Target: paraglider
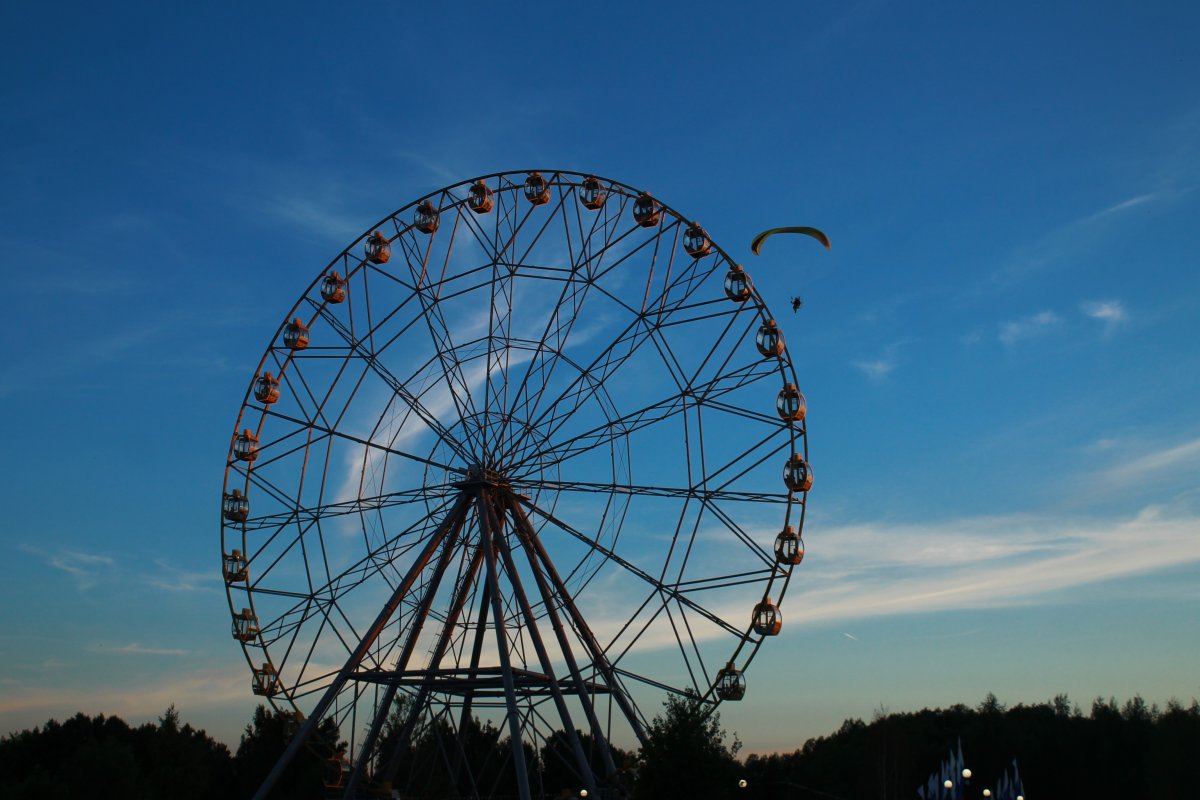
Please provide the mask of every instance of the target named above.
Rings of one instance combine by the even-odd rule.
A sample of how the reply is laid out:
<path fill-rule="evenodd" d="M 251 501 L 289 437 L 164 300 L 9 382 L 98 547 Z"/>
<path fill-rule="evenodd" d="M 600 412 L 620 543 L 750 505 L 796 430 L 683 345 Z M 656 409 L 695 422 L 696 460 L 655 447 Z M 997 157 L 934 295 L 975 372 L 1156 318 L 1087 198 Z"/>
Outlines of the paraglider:
<path fill-rule="evenodd" d="M 831 248 L 830 240 L 823 232 L 816 228 L 805 226 L 794 226 L 769 229 L 757 235 L 751 242 L 751 252 L 759 256 L 762 245 L 767 238 L 779 233 L 793 233 L 807 235 L 817 240 L 827 249 Z"/>
<path fill-rule="evenodd" d="M 823 232 L 816 228 L 805 226 L 791 226 L 768 229 L 755 236 L 751 243 L 751 250 L 754 255 L 759 255 L 761 247 L 766 239 L 778 233 L 793 233 L 807 235 L 817 240 L 827 249 L 832 248 L 829 239 Z M 791 305 L 793 313 L 797 313 L 803 305 L 803 299 L 798 295 L 791 298 Z"/>

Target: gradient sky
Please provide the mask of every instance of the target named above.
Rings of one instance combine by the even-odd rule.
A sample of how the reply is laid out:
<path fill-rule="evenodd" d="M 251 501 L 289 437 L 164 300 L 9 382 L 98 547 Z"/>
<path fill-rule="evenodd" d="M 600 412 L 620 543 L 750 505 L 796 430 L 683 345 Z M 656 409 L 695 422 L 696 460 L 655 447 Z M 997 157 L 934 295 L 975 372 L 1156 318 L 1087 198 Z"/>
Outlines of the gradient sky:
<path fill-rule="evenodd" d="M 82 710 L 147 721 L 174 701 L 184 718 L 233 744 L 258 699 L 230 627 L 221 578 L 217 509 L 230 432 L 248 382 L 282 315 L 336 253 L 374 221 L 434 188 L 482 173 L 533 167 L 590 171 L 645 188 L 706 226 L 715 240 L 744 262 L 777 312 L 798 292 L 806 307 L 781 318 L 809 403 L 809 447 L 817 478 L 805 531 L 808 553 L 786 602 L 786 627 L 751 666 L 748 698 L 721 711 L 751 752 L 793 748 L 854 716 L 981 700 L 990 690 L 1008 704 L 1140 694 L 1152 702 L 1200 697 L 1200 156 L 1200 7 L 1193 3 L 851 3 L 839 4 L 491 4 L 427 5 L 429 16 L 391 2 L 347 12 L 320 4 L 226 4 L 182 13 L 165 4 L 127 4 L 108 14 L 87 3 L 6 5 L 0 15 L 0 242 L 7 307 L 0 389 L 4 522 L 0 530 L 0 733 Z M 747 246 L 759 229 L 780 224 L 816 224 L 832 237 L 833 251 L 776 240 L 756 259 Z"/>

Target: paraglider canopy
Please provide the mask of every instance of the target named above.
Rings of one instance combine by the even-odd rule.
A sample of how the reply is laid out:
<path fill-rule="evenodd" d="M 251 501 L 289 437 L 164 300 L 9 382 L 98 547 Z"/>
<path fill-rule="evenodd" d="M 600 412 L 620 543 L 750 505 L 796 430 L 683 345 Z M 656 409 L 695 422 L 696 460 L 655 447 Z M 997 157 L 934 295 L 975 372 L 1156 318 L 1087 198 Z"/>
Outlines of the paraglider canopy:
<path fill-rule="evenodd" d="M 751 252 L 759 256 L 762 245 L 767 238 L 779 233 L 793 233 L 807 235 L 817 240 L 827 249 L 832 248 L 829 239 L 823 232 L 816 228 L 805 226 L 794 226 L 790 227 L 782 227 L 769 229 L 757 235 L 751 242 Z"/>

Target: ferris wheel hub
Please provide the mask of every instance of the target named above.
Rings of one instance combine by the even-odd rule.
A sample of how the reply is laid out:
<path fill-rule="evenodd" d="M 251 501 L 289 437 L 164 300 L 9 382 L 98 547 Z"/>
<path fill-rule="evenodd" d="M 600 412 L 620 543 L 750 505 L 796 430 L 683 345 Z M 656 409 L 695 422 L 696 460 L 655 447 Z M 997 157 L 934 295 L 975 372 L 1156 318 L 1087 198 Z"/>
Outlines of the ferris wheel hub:
<path fill-rule="evenodd" d="M 456 488 L 467 490 L 483 487 L 492 488 L 507 488 L 509 484 L 508 480 L 501 472 L 484 466 L 480 464 L 473 464 L 467 468 L 465 479 L 453 484 Z"/>

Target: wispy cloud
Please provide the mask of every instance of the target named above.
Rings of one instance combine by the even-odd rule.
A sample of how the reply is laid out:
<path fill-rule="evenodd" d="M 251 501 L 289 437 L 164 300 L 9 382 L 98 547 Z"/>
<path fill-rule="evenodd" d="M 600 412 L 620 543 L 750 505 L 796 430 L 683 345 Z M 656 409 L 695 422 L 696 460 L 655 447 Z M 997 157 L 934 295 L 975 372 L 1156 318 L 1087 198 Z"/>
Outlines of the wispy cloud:
<path fill-rule="evenodd" d="M 894 361 L 881 358 L 872 360 L 860 360 L 852 362 L 852 366 L 858 369 L 869 378 L 873 380 L 881 380 L 894 370 L 897 364 Z"/>
<path fill-rule="evenodd" d="M 901 347 L 916 341 L 917 339 L 910 337 L 888 343 L 883 349 L 883 353 L 879 357 L 871 359 L 861 359 L 852 361 L 851 365 L 860 371 L 867 377 L 874 381 L 881 381 L 897 368 L 899 364 L 897 354 Z"/>
<path fill-rule="evenodd" d="M 148 584 L 158 589 L 173 592 L 190 592 L 214 590 L 220 582 L 216 570 L 198 571 L 189 571 L 178 568 L 163 559 L 156 559 L 152 561 L 159 571 L 146 577 Z"/>
<path fill-rule="evenodd" d="M 50 551 L 27 544 L 18 544 L 18 549 L 27 554 L 37 558 L 49 566 L 67 573 L 74 578 L 79 589 L 87 589 L 93 587 L 104 574 L 112 571 L 115 567 L 115 560 L 108 556 L 64 548 L 60 548 Z"/>
<path fill-rule="evenodd" d="M 173 704 L 186 716 L 191 716 L 190 710 L 210 710 L 216 707 L 243 708 L 248 704 L 248 674 L 244 665 L 231 665 L 222 669 L 209 666 L 180 674 L 174 671 L 160 679 L 143 680 L 140 672 L 124 681 L 96 681 L 94 675 L 89 675 L 85 684 L 78 686 L 62 685 L 61 675 L 55 675 L 54 685 L 26 682 L 0 688 L 0 723 L 6 731 L 43 723 L 48 717 L 72 715 L 77 712 L 119 715 L 129 721 L 152 720 Z M 236 743 L 236 729 L 226 735 Z"/>
<path fill-rule="evenodd" d="M 363 219 L 326 204 L 319 203 L 301 196 L 278 194 L 266 199 L 264 206 L 267 211 L 287 223 L 330 239 L 342 241 L 349 240 L 363 231 Z"/>
<path fill-rule="evenodd" d="M 1053 602 L 1081 586 L 1200 561 L 1200 538 L 1195 535 L 1200 519 L 1189 515 L 1172 515 L 1153 505 L 1125 520 L 1062 519 L 1029 515 L 958 519 L 929 524 L 889 525 L 877 522 L 822 530 L 819 537 L 812 535 L 796 596 L 789 594 L 788 603 L 803 606 L 807 624 L 902 614 L 917 614 L 969 608 L 993 608 Z"/>
<path fill-rule="evenodd" d="M 1158 193 L 1146 193 L 1130 197 L 1075 219 L 1050 230 L 1030 243 L 1017 250 L 992 277 L 993 282 L 1008 283 L 1024 275 L 1076 257 L 1094 247 L 1116 220 L 1134 210 L 1151 204 L 1161 199 Z"/>
<path fill-rule="evenodd" d="M 125 645 L 113 646 L 96 645 L 90 648 L 93 652 L 105 652 L 132 655 L 178 656 L 188 655 L 189 651 L 181 649 L 152 647 L 144 646 L 138 643 L 130 643 Z"/>
<path fill-rule="evenodd" d="M 1182 443 L 1160 448 L 1122 462 L 1102 473 L 1102 480 L 1111 485 L 1125 486 L 1150 479 L 1167 470 L 1177 470 L 1184 468 L 1191 470 L 1200 469 L 1200 437 Z"/>
<path fill-rule="evenodd" d="M 970 609 L 988 609 L 1067 603 L 1082 587 L 1200 562 L 1200 515 L 1149 505 L 1127 518 L 1077 517 L 1034 514 L 969 517 L 903 524 L 875 521 L 839 526 L 818 525 L 809 535 L 806 559 L 794 576 L 783 609 L 788 625 L 826 625 L 898 615 L 918 615 Z M 600 640 L 619 639 L 631 597 L 635 605 L 640 586 L 616 581 L 588 599 L 606 612 L 589 621 Z M 644 651 L 676 647 L 676 634 L 666 622 L 645 630 L 634 649 Z M 741 618 L 746 600 L 723 595 L 707 606 L 717 616 L 734 620 Z M 723 634 L 720 628 L 700 625 L 690 632 L 696 642 L 717 641 Z"/>
<path fill-rule="evenodd" d="M 1052 311 L 1046 310 L 1033 315 L 1015 320 L 1003 322 L 999 325 L 998 340 L 1007 345 L 1012 345 L 1019 341 L 1038 337 L 1050 331 L 1060 323 L 1061 319 Z"/>
<path fill-rule="evenodd" d="M 1128 320 L 1128 314 L 1123 305 L 1118 300 L 1107 300 L 1103 301 L 1084 301 L 1080 307 L 1083 313 L 1090 318 L 1098 320 L 1104 323 L 1106 333 L 1111 333 L 1115 328 Z"/>

